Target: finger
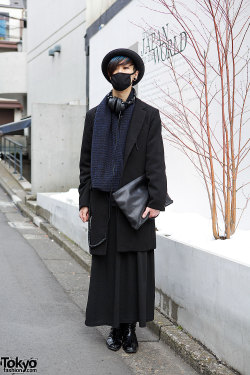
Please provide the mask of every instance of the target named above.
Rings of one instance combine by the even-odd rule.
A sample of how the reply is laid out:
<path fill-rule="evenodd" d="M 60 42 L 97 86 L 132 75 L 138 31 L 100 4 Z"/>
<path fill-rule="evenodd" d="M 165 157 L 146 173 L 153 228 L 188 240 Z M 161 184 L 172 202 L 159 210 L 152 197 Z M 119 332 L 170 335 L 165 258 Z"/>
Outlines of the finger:
<path fill-rule="evenodd" d="M 144 218 L 146 217 L 148 212 L 150 211 L 148 210 L 150 209 L 146 208 L 142 215 L 143 219 Z"/>
<path fill-rule="evenodd" d="M 154 218 L 154 217 L 150 211 L 149 217 L 150 219 Z"/>
<path fill-rule="evenodd" d="M 81 219 L 84 223 L 85 221 L 85 216 L 82 212 L 81 217 Z"/>
<path fill-rule="evenodd" d="M 84 216 L 84 222 L 87 222 L 89 220 L 89 216 L 87 212 Z"/>

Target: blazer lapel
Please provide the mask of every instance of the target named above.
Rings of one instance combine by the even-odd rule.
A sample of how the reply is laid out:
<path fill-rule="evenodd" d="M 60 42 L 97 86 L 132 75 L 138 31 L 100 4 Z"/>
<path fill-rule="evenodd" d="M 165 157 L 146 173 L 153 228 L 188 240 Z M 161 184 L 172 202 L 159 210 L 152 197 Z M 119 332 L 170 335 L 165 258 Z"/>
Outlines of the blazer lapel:
<path fill-rule="evenodd" d="M 136 141 L 138 135 L 140 131 L 143 124 L 146 112 L 144 108 L 145 106 L 143 102 L 140 99 L 136 98 L 135 105 L 132 115 L 130 124 L 129 126 L 125 144 L 124 157 L 123 170 L 124 168 L 126 163 L 129 155 L 132 150 L 132 148 Z"/>

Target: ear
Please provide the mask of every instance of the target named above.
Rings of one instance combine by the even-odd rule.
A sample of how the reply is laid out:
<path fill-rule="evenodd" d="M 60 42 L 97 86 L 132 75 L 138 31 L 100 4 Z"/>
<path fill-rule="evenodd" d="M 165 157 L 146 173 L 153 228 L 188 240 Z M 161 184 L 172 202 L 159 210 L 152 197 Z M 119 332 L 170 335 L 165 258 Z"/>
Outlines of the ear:
<path fill-rule="evenodd" d="M 139 74 L 139 70 L 135 70 L 137 71 L 133 74 L 136 74 L 137 73 L 136 77 L 134 77 L 134 80 L 137 80 Z"/>

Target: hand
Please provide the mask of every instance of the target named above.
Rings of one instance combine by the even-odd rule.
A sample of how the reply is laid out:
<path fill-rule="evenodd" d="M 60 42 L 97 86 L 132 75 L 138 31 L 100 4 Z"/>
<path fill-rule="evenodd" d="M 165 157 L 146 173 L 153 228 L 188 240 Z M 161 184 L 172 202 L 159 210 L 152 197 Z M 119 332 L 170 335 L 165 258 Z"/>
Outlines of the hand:
<path fill-rule="evenodd" d="M 149 217 L 150 218 L 154 218 L 158 216 L 160 212 L 160 210 L 158 210 L 148 207 L 147 206 L 144 212 L 143 212 L 142 216 L 144 219 L 147 215 L 149 211 L 150 212 Z"/>
<path fill-rule="evenodd" d="M 87 207 L 82 207 L 79 212 L 79 216 L 83 222 L 87 222 L 89 219 L 89 208 Z"/>

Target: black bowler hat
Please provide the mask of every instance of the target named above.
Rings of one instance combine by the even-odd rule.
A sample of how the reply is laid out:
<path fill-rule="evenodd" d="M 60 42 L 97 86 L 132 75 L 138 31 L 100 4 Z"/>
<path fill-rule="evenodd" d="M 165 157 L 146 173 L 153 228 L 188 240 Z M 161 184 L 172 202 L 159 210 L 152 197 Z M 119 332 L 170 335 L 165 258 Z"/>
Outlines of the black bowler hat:
<path fill-rule="evenodd" d="M 108 75 L 107 68 L 108 64 L 113 57 L 118 56 L 123 56 L 128 57 L 132 59 L 136 67 L 139 72 L 137 80 L 132 82 L 132 86 L 138 83 L 142 78 L 144 74 L 145 68 L 144 63 L 141 57 L 134 51 L 129 49 L 123 48 L 119 48 L 111 51 L 107 54 L 104 57 L 101 65 L 102 71 L 105 77 L 109 82 L 110 84 L 110 80 Z"/>

